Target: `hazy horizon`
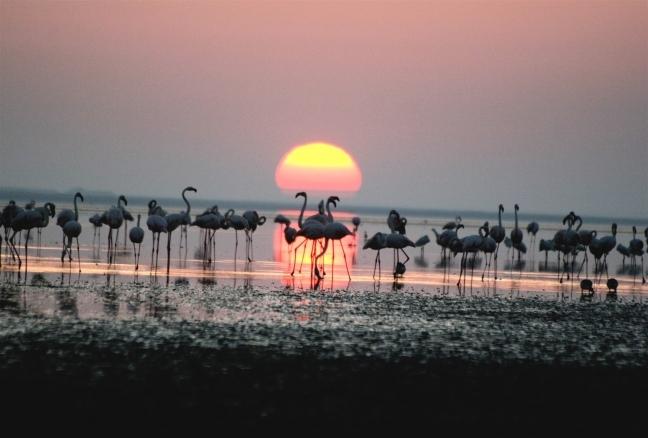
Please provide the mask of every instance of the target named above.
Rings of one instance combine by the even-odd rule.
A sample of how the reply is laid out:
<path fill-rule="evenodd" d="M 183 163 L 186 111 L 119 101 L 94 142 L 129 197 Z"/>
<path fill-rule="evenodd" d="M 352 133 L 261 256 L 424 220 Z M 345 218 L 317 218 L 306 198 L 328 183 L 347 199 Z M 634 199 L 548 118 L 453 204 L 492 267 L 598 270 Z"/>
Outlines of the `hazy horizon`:
<path fill-rule="evenodd" d="M 2 1 L 0 7 L 0 187 L 50 188 L 63 191 L 77 187 L 143 196 L 175 197 L 185 185 L 197 186 L 199 198 L 288 202 L 293 195 L 280 192 L 273 176 L 280 158 L 293 146 L 312 141 L 329 141 L 352 153 L 363 173 L 363 186 L 355 196 L 345 195 L 349 204 L 459 210 L 495 211 L 498 204 L 520 204 L 522 211 L 556 213 L 572 210 L 595 216 L 648 217 L 648 1 L 526 1 L 394 3 L 180 2 L 58 2 Z"/>

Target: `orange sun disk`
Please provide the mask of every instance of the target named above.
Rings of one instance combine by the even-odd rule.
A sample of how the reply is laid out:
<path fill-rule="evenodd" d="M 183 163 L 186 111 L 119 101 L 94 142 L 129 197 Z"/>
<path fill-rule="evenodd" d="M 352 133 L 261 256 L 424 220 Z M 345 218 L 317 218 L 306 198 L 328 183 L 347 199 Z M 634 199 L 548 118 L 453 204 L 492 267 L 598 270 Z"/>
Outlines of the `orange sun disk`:
<path fill-rule="evenodd" d="M 341 147 L 327 143 L 317 142 L 297 146 L 282 157 L 276 169 L 275 176 L 277 186 L 283 190 L 325 191 L 346 192 L 357 192 L 362 184 L 362 173 L 352 156 Z"/>

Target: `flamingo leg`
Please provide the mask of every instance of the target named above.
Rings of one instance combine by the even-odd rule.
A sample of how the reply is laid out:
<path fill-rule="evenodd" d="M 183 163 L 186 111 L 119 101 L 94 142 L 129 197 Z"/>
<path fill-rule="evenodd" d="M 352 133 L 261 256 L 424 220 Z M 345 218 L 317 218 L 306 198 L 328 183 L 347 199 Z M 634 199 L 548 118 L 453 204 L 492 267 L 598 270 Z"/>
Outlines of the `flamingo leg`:
<path fill-rule="evenodd" d="M 79 268 L 79 272 L 81 272 L 80 252 L 80 247 L 78 237 L 76 237 L 77 249 L 77 256 Z"/>
<path fill-rule="evenodd" d="M 156 244 L 156 253 L 155 266 L 156 271 L 158 266 L 159 260 L 159 248 L 160 232 L 158 232 L 158 234 Z"/>
<path fill-rule="evenodd" d="M 25 240 L 25 275 L 27 275 L 28 261 L 28 246 L 30 231 L 32 230 L 28 229 L 27 232 L 27 234 Z"/>
<path fill-rule="evenodd" d="M 294 257 L 293 268 L 290 275 L 293 277 L 296 266 L 297 252 L 300 247 L 305 244 L 306 240 L 305 238 L 304 240 L 294 248 Z M 303 256 L 302 258 L 302 264 L 303 262 Z M 301 269 L 300 267 L 300 271 L 301 273 Z"/>
<path fill-rule="evenodd" d="M 12 254 L 12 255 L 14 257 L 14 261 L 17 257 L 18 260 L 19 268 L 20 269 L 22 263 L 18 250 L 16 249 L 15 242 L 15 236 L 17 232 L 18 231 L 14 231 L 9 241 L 11 246 Z"/>
<path fill-rule="evenodd" d="M 351 279 L 350 273 L 346 256 L 343 243 L 341 244 L 343 255 L 345 262 L 345 266 L 347 271 L 349 282 Z"/>
<path fill-rule="evenodd" d="M 167 234 L 167 275 L 169 275 L 170 269 L 170 255 L 171 247 L 170 245 L 172 232 L 169 231 Z"/>

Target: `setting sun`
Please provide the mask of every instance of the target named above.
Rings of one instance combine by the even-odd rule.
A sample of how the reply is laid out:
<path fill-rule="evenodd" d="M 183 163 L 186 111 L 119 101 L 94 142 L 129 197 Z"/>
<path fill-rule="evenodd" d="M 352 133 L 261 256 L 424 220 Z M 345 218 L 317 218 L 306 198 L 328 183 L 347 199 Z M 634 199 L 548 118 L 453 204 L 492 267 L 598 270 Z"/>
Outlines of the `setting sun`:
<path fill-rule="evenodd" d="M 283 190 L 305 190 L 328 191 L 357 192 L 362 184 L 362 173 L 352 156 L 341 147 L 323 142 L 317 142 L 297 146 L 283 156 L 277 167 L 275 176 L 278 187 Z"/>

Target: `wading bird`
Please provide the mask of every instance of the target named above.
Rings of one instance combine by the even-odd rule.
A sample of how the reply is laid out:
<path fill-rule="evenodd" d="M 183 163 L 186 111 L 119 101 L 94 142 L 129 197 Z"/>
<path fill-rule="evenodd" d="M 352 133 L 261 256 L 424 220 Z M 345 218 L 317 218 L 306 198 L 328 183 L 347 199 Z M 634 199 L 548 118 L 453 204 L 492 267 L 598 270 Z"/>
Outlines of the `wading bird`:
<path fill-rule="evenodd" d="M 452 230 L 456 229 L 458 225 L 462 222 L 462 220 L 461 216 L 456 216 L 454 221 L 450 221 L 443 225 L 442 229 L 447 230 Z"/>
<path fill-rule="evenodd" d="M 407 247 L 413 247 L 416 245 L 412 241 L 403 234 L 397 233 L 389 233 L 386 238 L 386 247 L 394 250 L 395 257 L 393 263 L 394 270 L 393 272 L 394 278 L 396 278 L 403 275 L 405 271 L 405 264 L 411 259 L 403 249 Z M 400 260 L 400 252 L 402 252 L 406 258 L 401 267 L 397 269 L 401 263 Z"/>
<path fill-rule="evenodd" d="M 381 270 L 380 251 L 387 247 L 387 234 L 381 232 L 377 232 L 370 238 L 364 243 L 363 249 L 371 249 L 377 251 L 374 263 L 373 277 L 375 278 L 376 265 L 378 266 L 379 274 L 379 279 L 381 274 Z"/>
<path fill-rule="evenodd" d="M 502 224 L 502 213 L 504 212 L 504 208 L 502 204 L 499 204 L 498 209 L 498 224 L 492 227 L 489 234 L 491 238 L 495 240 L 496 244 L 495 252 L 494 256 L 495 264 L 494 275 L 494 279 L 497 280 L 498 266 L 498 254 L 500 243 L 505 239 L 506 235 L 505 229 Z"/>
<path fill-rule="evenodd" d="M 81 199 L 83 202 L 83 197 L 80 192 L 76 192 L 74 196 L 73 201 L 74 206 L 74 210 L 69 209 L 65 209 L 61 210 L 57 216 L 57 226 L 61 227 L 62 231 L 66 223 L 72 220 L 78 221 L 77 199 Z M 66 237 L 63 232 L 62 247 L 64 255 L 66 251 Z"/>
<path fill-rule="evenodd" d="M 99 243 L 100 241 L 100 231 L 103 224 L 101 220 L 101 215 L 97 213 L 93 215 L 93 216 L 89 218 L 89 222 L 93 225 L 93 246 L 94 246 L 97 235 L 99 235 Z"/>
<path fill-rule="evenodd" d="M 73 217 L 62 225 L 63 235 L 64 235 L 63 240 L 64 245 L 61 257 L 61 261 L 63 264 L 66 251 L 71 265 L 72 259 L 72 252 L 71 247 L 72 243 L 72 239 L 76 239 L 77 253 L 79 268 L 79 272 L 81 272 L 80 251 L 78 238 L 82 231 L 82 227 L 78 220 L 78 211 L 77 198 L 84 202 L 83 196 L 77 192 L 74 198 L 74 208 Z M 64 243 L 67 237 L 67 245 Z"/>
<path fill-rule="evenodd" d="M 140 254 L 141 250 L 141 244 L 144 238 L 144 230 L 140 226 L 141 215 L 139 213 L 137 216 L 137 225 L 130 230 L 129 234 L 129 238 L 133 245 L 134 255 L 136 265 L 135 270 L 137 271 L 139 267 Z M 135 248 L 137 244 L 137 249 Z"/>
<path fill-rule="evenodd" d="M 173 231 L 181 225 L 189 225 L 191 222 L 191 215 L 190 217 L 191 206 L 186 197 L 186 192 L 189 191 L 196 193 L 198 191 L 194 187 L 188 186 L 182 190 L 181 195 L 183 200 L 187 206 L 187 210 L 179 213 L 167 214 L 164 218 L 167 224 L 167 276 L 170 271 L 171 236 Z"/>
<path fill-rule="evenodd" d="M 636 261 L 636 257 L 641 257 L 641 264 L 642 284 L 645 284 L 646 282 L 644 271 L 644 257 L 643 242 L 635 236 L 637 233 L 636 226 L 633 226 L 633 239 L 629 243 L 628 248 L 631 255 L 631 262 L 635 271 L 637 265 Z"/>
<path fill-rule="evenodd" d="M 102 215 L 102 223 L 109 227 L 108 244 L 108 263 L 112 265 L 114 258 L 115 252 L 117 245 L 119 233 L 119 229 L 122 225 L 124 220 L 123 216 L 123 212 L 121 204 L 123 201 L 126 206 L 128 202 L 124 195 L 119 195 L 117 206 L 113 206 L 107 210 Z M 113 246 L 113 230 L 116 230 L 116 234 Z"/>
<path fill-rule="evenodd" d="M 147 228 L 151 231 L 152 235 L 152 242 L 151 265 L 151 271 L 155 267 L 157 270 L 159 255 L 159 242 L 161 233 L 167 233 L 167 222 L 165 218 L 157 214 L 153 214 L 148 216 L 146 224 L 147 224 Z M 155 264 L 153 264 L 154 254 L 155 256 Z"/>
<path fill-rule="evenodd" d="M 245 217 L 248 223 L 248 226 L 245 231 L 246 235 L 248 251 L 247 257 L 249 262 L 252 262 L 254 257 L 253 242 L 253 235 L 257 228 L 258 227 L 264 225 L 266 221 L 266 216 L 260 216 L 256 210 L 248 210 L 243 213 L 243 217 Z"/>
<path fill-rule="evenodd" d="M 514 227 L 510 234 L 511 241 L 513 246 L 516 250 L 515 245 L 519 245 L 523 239 L 523 235 L 522 231 L 518 228 L 518 214 L 519 208 L 518 204 L 515 204 L 514 209 L 514 214 L 515 218 Z M 518 248 L 518 262 L 520 259 L 520 252 Z"/>
<path fill-rule="evenodd" d="M 49 202 L 44 204 L 44 206 L 35 208 L 30 210 L 22 210 L 14 217 L 11 223 L 11 227 L 13 231 L 11 238 L 9 240 L 13 253 L 18 260 L 20 269 L 22 262 L 15 246 L 15 235 L 22 231 L 27 231 L 27 235 L 25 241 L 25 269 L 27 272 L 28 252 L 28 247 L 30 231 L 34 228 L 43 227 L 49 223 L 49 218 L 55 216 L 55 205 Z"/>

